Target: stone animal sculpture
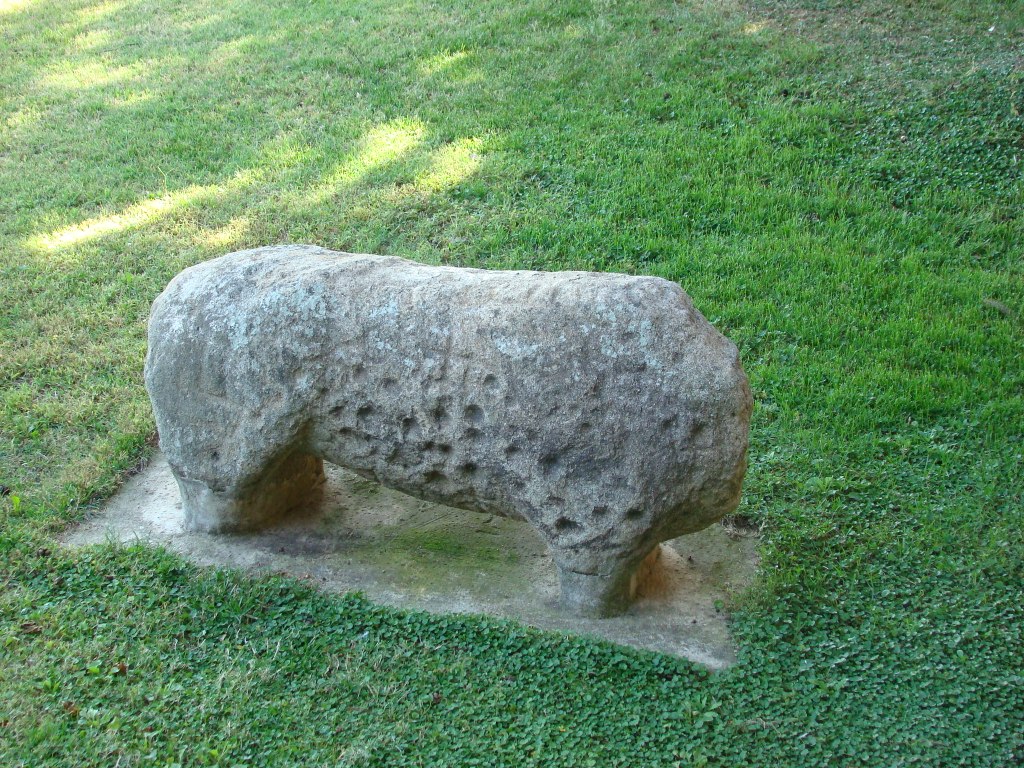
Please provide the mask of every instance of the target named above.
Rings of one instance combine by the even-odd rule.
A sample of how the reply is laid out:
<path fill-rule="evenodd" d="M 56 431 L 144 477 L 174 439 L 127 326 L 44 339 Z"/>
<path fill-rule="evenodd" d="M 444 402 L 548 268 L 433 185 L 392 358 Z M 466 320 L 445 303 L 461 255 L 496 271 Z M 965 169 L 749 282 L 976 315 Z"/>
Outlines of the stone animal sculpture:
<path fill-rule="evenodd" d="M 494 271 L 428 266 L 393 257 L 338 253 L 311 246 L 286 246 L 233 253 L 187 269 L 172 280 L 152 306 L 145 376 L 162 445 L 180 488 L 187 528 L 216 533 L 253 529 L 307 501 L 323 480 L 322 459 L 424 500 L 529 521 L 547 542 L 559 572 L 563 607 L 582 615 L 614 615 L 629 606 L 634 572 L 662 541 L 703 529 L 737 507 L 745 471 L 751 397 L 735 346 L 709 324 L 678 285 L 659 278 L 577 272 Z"/>

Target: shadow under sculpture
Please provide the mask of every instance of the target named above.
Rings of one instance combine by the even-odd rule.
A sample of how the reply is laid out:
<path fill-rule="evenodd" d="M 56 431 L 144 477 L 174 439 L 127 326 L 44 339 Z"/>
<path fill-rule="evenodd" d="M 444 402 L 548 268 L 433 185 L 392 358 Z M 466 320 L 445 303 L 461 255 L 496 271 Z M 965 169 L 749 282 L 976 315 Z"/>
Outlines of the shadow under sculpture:
<path fill-rule="evenodd" d="M 659 278 L 576 272 L 494 271 L 428 266 L 393 257 L 339 253 L 312 246 L 282 246 L 234 253 L 187 269 L 173 279 L 151 308 L 145 380 L 154 408 L 161 444 L 179 485 L 188 529 L 211 532 L 252 530 L 311 500 L 323 482 L 323 459 L 426 501 L 529 521 L 547 542 L 559 572 L 563 608 L 582 615 L 610 616 L 628 608 L 638 569 L 657 554 L 658 543 L 705 528 L 736 508 L 745 471 L 752 397 L 734 345 L 709 324 L 678 285 Z"/>

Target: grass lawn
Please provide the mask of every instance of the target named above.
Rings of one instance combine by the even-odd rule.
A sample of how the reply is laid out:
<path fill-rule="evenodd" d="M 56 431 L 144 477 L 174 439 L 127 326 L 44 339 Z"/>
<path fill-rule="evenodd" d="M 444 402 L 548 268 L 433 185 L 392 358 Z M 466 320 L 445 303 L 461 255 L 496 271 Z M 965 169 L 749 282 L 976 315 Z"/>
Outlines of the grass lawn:
<path fill-rule="evenodd" d="M 0 1 L 0 765 L 963 766 L 1012 766 L 1024 762 L 1024 7 L 1016 0 L 393 0 L 59 0 Z M 149 303 L 180 268 L 238 248 L 295 241 L 476 267 L 609 270 L 659 275 L 680 282 L 706 316 L 739 344 L 756 402 L 743 515 L 764 526 L 762 575 L 733 611 L 740 664 L 715 676 L 682 661 L 544 633 L 493 620 L 409 614 L 315 592 L 300 582 L 199 570 L 163 552 L 143 548 L 60 551 L 52 537 L 102 499 L 151 450 L 153 423 L 141 378 Z"/>

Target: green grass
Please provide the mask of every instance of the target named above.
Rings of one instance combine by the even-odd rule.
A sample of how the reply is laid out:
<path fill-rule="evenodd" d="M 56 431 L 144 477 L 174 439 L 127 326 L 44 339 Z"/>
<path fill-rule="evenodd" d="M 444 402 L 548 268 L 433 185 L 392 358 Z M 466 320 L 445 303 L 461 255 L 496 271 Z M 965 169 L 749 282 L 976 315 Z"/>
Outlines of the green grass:
<path fill-rule="evenodd" d="M 1024 5 L 1014 1 L 632 0 L 206 2 L 0 0 L 0 485 L 0 758 L 1 765 L 734 765 L 1009 766 L 1024 760 L 1024 540 L 1024 273 L 1024 183 Z M 740 664 L 714 677 L 685 662 L 532 631 L 499 621 L 406 614 L 311 592 L 298 583 L 200 571 L 151 549 L 60 551 L 50 537 L 110 492 L 150 448 L 153 423 L 141 381 L 148 304 L 180 268 L 235 248 L 296 241 L 459 265 L 628 271 L 679 280 L 702 311 L 739 344 L 757 401 L 743 514 L 765 526 L 759 585 L 734 608 Z"/>

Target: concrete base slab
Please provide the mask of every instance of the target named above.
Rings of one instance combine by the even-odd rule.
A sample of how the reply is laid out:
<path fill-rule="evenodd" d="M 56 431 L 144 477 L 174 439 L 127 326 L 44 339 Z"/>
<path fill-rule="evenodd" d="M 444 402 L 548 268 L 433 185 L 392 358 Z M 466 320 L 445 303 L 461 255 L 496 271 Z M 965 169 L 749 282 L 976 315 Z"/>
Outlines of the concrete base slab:
<path fill-rule="evenodd" d="M 608 619 L 580 619 L 557 610 L 558 584 L 553 563 L 542 541 L 527 523 L 427 503 L 385 488 L 342 469 L 325 464 L 327 481 L 322 504 L 256 534 L 211 535 L 185 532 L 178 489 L 165 459 L 158 454 L 145 470 L 132 478 L 101 510 L 65 535 L 64 543 L 74 547 L 106 542 L 141 542 L 162 546 L 201 565 L 283 573 L 311 580 L 326 591 L 343 592 L 359 591 L 379 603 L 439 613 L 479 613 L 512 618 L 543 629 L 602 638 L 619 644 L 681 656 L 714 669 L 727 667 L 735 658 L 722 603 L 751 583 L 757 566 L 755 533 L 721 524 L 665 544 L 638 586 L 637 599 L 626 615 Z"/>

